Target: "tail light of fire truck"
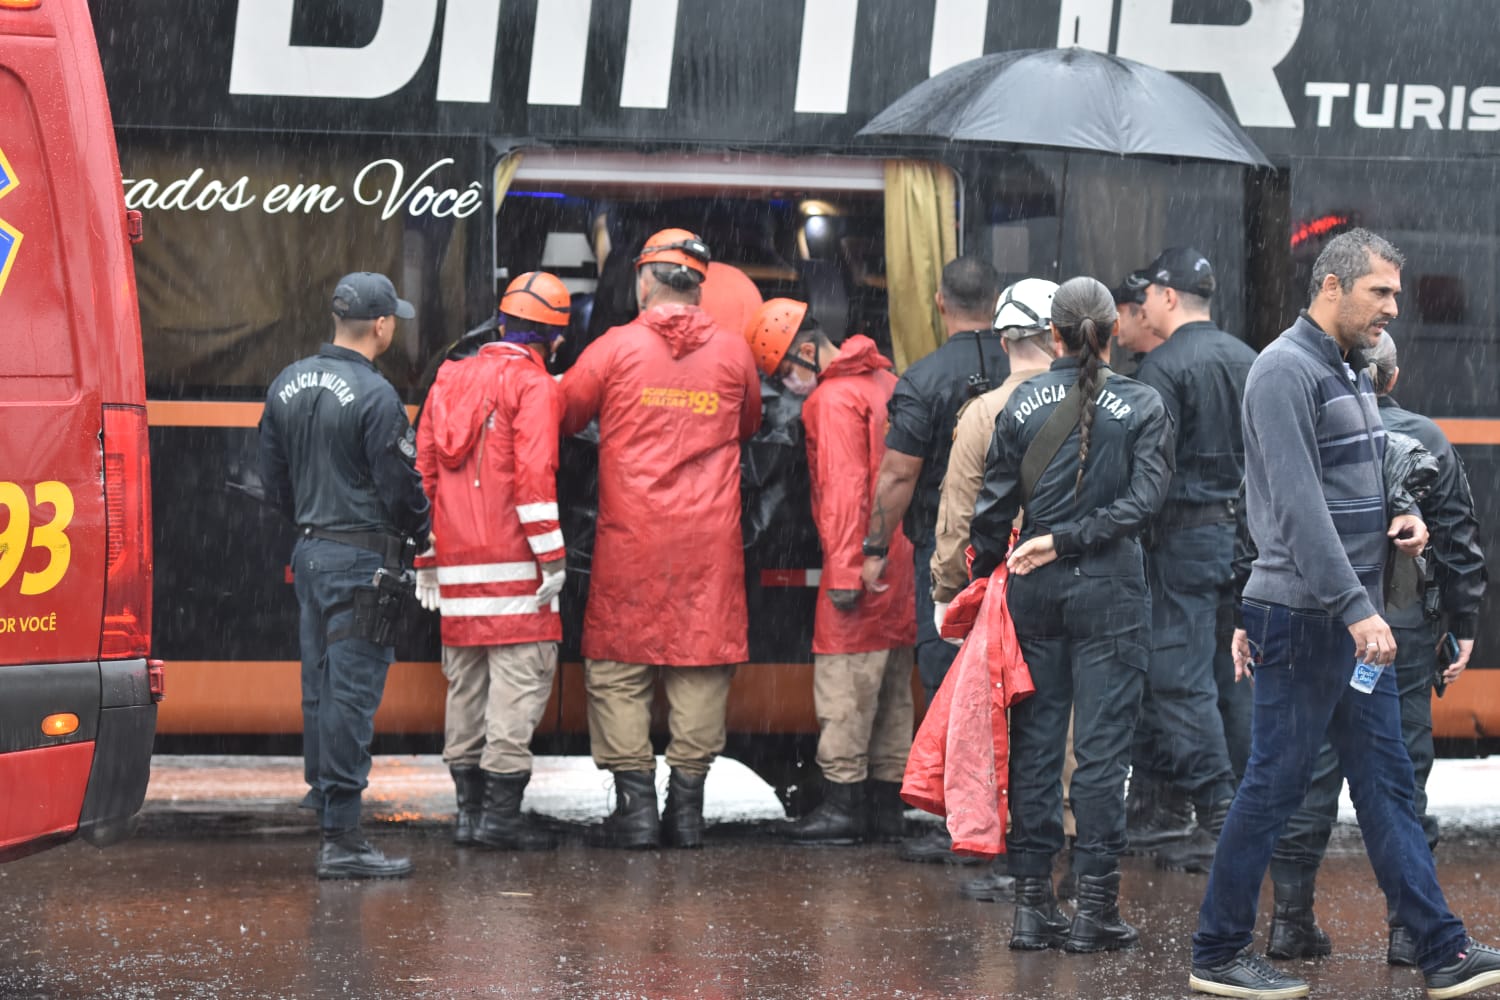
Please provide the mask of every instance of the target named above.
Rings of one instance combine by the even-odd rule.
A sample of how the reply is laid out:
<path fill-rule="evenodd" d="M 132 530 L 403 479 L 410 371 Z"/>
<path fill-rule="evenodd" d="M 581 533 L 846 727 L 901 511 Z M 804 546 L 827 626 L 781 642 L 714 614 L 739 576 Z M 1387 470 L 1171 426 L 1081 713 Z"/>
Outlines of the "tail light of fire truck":
<path fill-rule="evenodd" d="M 107 552 L 103 623 L 100 655 L 102 659 L 144 658 L 149 653 L 151 634 L 151 588 L 150 483 L 146 411 L 142 407 L 106 404 L 103 409 L 104 489 L 106 506 Z"/>

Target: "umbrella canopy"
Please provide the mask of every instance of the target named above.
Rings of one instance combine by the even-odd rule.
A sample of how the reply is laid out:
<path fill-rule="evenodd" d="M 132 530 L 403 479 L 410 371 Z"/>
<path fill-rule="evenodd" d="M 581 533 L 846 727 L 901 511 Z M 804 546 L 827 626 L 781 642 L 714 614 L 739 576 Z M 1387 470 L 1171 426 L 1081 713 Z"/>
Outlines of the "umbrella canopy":
<path fill-rule="evenodd" d="M 1128 59 L 1077 47 L 1010 51 L 976 58 L 954 67 L 914 87 L 879 114 L 858 133 L 858 137 L 936 138 L 948 141 L 1061 148 L 1068 150 L 1222 161 L 1270 167 L 1266 156 L 1227 113 L 1193 86 L 1162 70 Z"/>

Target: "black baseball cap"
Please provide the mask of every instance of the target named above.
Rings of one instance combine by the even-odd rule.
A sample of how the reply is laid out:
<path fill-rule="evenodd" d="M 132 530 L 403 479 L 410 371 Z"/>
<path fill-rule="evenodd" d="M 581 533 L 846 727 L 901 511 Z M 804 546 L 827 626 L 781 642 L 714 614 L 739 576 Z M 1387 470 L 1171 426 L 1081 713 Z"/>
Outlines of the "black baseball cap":
<path fill-rule="evenodd" d="M 404 319 L 415 318 L 415 309 L 411 303 L 398 297 L 392 282 L 384 274 L 369 272 L 353 272 L 341 278 L 335 289 L 332 304 L 333 315 L 346 319 L 370 319 L 391 315 Z"/>
<path fill-rule="evenodd" d="M 1123 287 L 1143 293 L 1148 285 L 1155 284 L 1208 298 L 1212 297 L 1217 286 L 1212 266 L 1204 255 L 1192 247 L 1167 248 L 1147 267 L 1133 272 L 1126 277 Z"/>

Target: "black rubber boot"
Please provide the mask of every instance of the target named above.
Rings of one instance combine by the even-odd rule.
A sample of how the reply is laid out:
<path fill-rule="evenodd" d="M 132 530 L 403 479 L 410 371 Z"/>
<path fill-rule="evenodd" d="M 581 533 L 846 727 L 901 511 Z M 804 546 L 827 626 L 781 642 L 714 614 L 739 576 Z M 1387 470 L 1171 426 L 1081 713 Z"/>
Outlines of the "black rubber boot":
<path fill-rule="evenodd" d="M 1050 877 L 1022 876 L 1014 880 L 1015 911 L 1012 934 L 1008 946 L 1013 950 L 1042 950 L 1062 947 L 1069 936 L 1070 922 L 1066 915 L 1059 909 Z"/>
<path fill-rule="evenodd" d="M 1136 797 L 1136 779 L 1132 777 L 1130 791 L 1127 797 L 1127 854 L 1146 854 L 1165 846 L 1188 838 L 1194 830 L 1191 803 L 1187 795 L 1169 783 L 1144 775 L 1140 779 L 1140 797 Z"/>
<path fill-rule="evenodd" d="M 662 818 L 661 837 L 664 844 L 680 848 L 698 848 L 702 846 L 704 829 L 703 806 L 706 775 L 690 775 L 673 767 L 670 776 L 665 808 Z"/>
<path fill-rule="evenodd" d="M 1119 870 L 1104 876 L 1078 875 L 1078 897 L 1076 910 L 1064 947 L 1068 952 L 1081 953 L 1121 950 L 1133 947 L 1137 943 L 1138 934 L 1135 928 L 1122 921 L 1118 909 L 1118 893 L 1121 877 Z"/>
<path fill-rule="evenodd" d="M 867 839 L 879 843 L 894 843 L 902 840 L 905 834 L 905 804 L 900 796 L 901 783 L 873 780 L 867 781 L 868 797 L 868 822 Z"/>
<path fill-rule="evenodd" d="M 474 829 L 479 824 L 483 804 L 484 786 L 483 773 L 477 765 L 463 766 L 450 766 L 450 774 L 455 784 L 457 804 L 453 842 L 460 846 L 474 845 Z"/>
<path fill-rule="evenodd" d="M 1273 882 L 1274 906 L 1266 953 L 1269 958 L 1283 960 L 1326 957 L 1331 954 L 1331 943 L 1328 937 L 1316 924 L 1314 910 L 1315 881 L 1311 878 L 1297 882 Z"/>
<path fill-rule="evenodd" d="M 1387 963 L 1393 966 L 1416 967 L 1416 941 L 1410 930 L 1401 925 L 1392 923 L 1389 928 Z"/>
<path fill-rule="evenodd" d="M 544 831 L 536 829 L 528 823 L 521 813 L 523 794 L 531 776 L 530 771 L 505 774 L 481 771 L 483 786 L 482 813 L 473 830 L 473 843 L 483 847 L 515 851 L 548 850 L 557 847 L 557 841 Z"/>
<path fill-rule="evenodd" d="M 658 814 L 654 772 L 646 771 L 637 772 L 613 771 L 616 802 L 615 810 L 588 838 L 589 843 L 595 846 L 625 849 L 648 849 L 660 846 L 660 818 Z"/>
<path fill-rule="evenodd" d="M 1165 870 L 1203 874 L 1207 874 L 1211 867 L 1219 836 L 1231 803 L 1226 800 L 1213 806 L 1208 811 L 1206 817 L 1201 815 L 1199 824 L 1190 837 L 1183 841 L 1167 845 L 1158 851 L 1156 857 L 1156 866 Z"/>
<path fill-rule="evenodd" d="M 852 845 L 862 841 L 866 830 L 864 781 L 846 784 L 826 783 L 822 802 L 809 814 L 787 824 L 783 830 L 784 835 L 794 843 L 814 845 Z"/>

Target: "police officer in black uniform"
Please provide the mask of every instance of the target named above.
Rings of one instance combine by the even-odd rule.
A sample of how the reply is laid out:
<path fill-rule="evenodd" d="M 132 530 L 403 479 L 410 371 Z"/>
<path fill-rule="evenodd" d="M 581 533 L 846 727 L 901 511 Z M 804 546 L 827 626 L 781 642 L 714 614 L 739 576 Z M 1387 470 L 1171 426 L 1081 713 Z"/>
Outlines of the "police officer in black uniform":
<path fill-rule="evenodd" d="M 393 342 L 397 317 L 412 318 L 415 313 L 384 275 L 360 271 L 341 278 L 333 295 L 334 338 L 316 354 L 288 366 L 271 382 L 260 426 L 261 470 L 268 500 L 296 524 L 300 533 L 291 557 L 300 612 L 305 772 L 313 805 L 321 815 L 323 839 L 315 869 L 319 878 L 403 877 L 412 871 L 409 859 L 385 857 L 359 835 L 361 793 L 367 783 L 374 718 L 394 654 L 391 627 L 402 606 L 404 555 L 429 533 L 429 506 L 415 468 L 415 440 L 400 398 L 373 363 Z"/>
<path fill-rule="evenodd" d="M 934 623 L 930 568 L 941 489 L 959 411 L 966 400 L 1000 385 L 1009 374 L 1009 361 L 992 323 L 1000 288 L 999 275 L 989 263 L 974 257 L 957 257 L 945 266 L 936 300 L 947 338 L 938 349 L 915 362 L 900 378 L 888 406 L 888 430 L 863 550 L 866 557 L 861 576 L 867 588 L 879 590 L 891 533 L 898 521 L 913 544 L 916 576 L 917 669 L 929 701 L 937 691 L 958 650 L 939 636 Z M 905 861 L 967 861 L 952 853 L 947 831 L 939 826 L 930 836 L 908 840 L 898 853 Z M 881 782 L 874 792 L 877 815 L 900 817 L 903 808 L 898 786 Z"/>
<path fill-rule="evenodd" d="M 1173 422 L 1176 443 L 1175 470 L 1166 498 L 1148 536 L 1146 555 L 1152 619 L 1151 654 L 1142 724 L 1171 781 L 1193 800 L 1199 826 L 1186 841 L 1163 845 L 1156 856 L 1160 868 L 1207 873 L 1235 785 L 1214 669 L 1219 605 L 1231 588 L 1237 502 L 1245 468 L 1241 408 L 1246 379 L 1256 356 L 1250 346 L 1219 329 L 1209 317 L 1217 280 L 1209 260 L 1193 248 L 1167 248 L 1147 267 L 1128 276 L 1127 286 L 1141 290 L 1144 321 L 1163 342 L 1145 355 L 1133 377 L 1157 389 Z M 1244 717 L 1235 731 L 1248 735 L 1249 704 L 1242 689 L 1230 706 Z"/>
<path fill-rule="evenodd" d="M 1112 292 L 1092 277 L 1076 277 L 1058 287 L 1049 317 L 1057 356 L 1049 371 L 1018 386 L 998 418 L 971 527 L 974 576 L 987 575 L 1004 559 L 1010 568 L 1008 605 L 1036 691 L 1010 710 L 1010 738 L 1008 862 L 1015 881 L 1016 913 L 1010 947 L 1029 950 L 1056 947 L 1085 952 L 1130 948 L 1138 936 L 1118 913 L 1119 857 L 1125 846 L 1123 792 L 1133 732 L 1147 668 L 1149 600 L 1138 534 L 1159 508 L 1172 474 L 1174 433 L 1157 391 L 1111 371 L 1101 361 L 1118 319 Z M 1077 877 L 1077 912 L 1070 922 L 1057 905 L 1051 875 L 1054 857 L 1064 844 L 1060 780 L 1071 709 L 1077 770 L 1069 793 L 1078 832 L 1072 860 Z M 1017 547 L 1007 556 L 1012 518 L 1025 509 Z"/>
<path fill-rule="evenodd" d="M 1385 430 L 1416 438 L 1438 461 L 1438 477 L 1430 493 L 1418 505 L 1430 532 L 1428 600 L 1413 600 L 1399 607 L 1388 599 L 1384 615 L 1398 644 L 1394 666 L 1401 708 L 1402 736 L 1414 767 L 1414 805 L 1432 849 L 1440 837 L 1436 820 L 1426 812 L 1426 784 L 1433 765 L 1432 692 L 1440 675 L 1444 685 L 1459 678 L 1471 655 L 1488 578 L 1473 498 L 1463 463 L 1439 427 L 1431 419 L 1400 407 L 1391 395 L 1400 372 L 1396 346 L 1389 333 L 1382 333 L 1376 346 L 1365 353 Z M 1336 752 L 1326 743 L 1316 761 L 1306 797 L 1278 842 L 1270 865 L 1275 903 L 1267 950 L 1271 958 L 1286 959 L 1330 955 L 1330 940 L 1315 924 L 1313 909 L 1316 876 L 1337 815 L 1343 772 Z M 1390 915 L 1387 963 L 1406 966 L 1416 965 L 1416 942 L 1410 931 Z M 1439 660 L 1438 624 L 1444 621 L 1455 646 L 1453 659 Z"/>

